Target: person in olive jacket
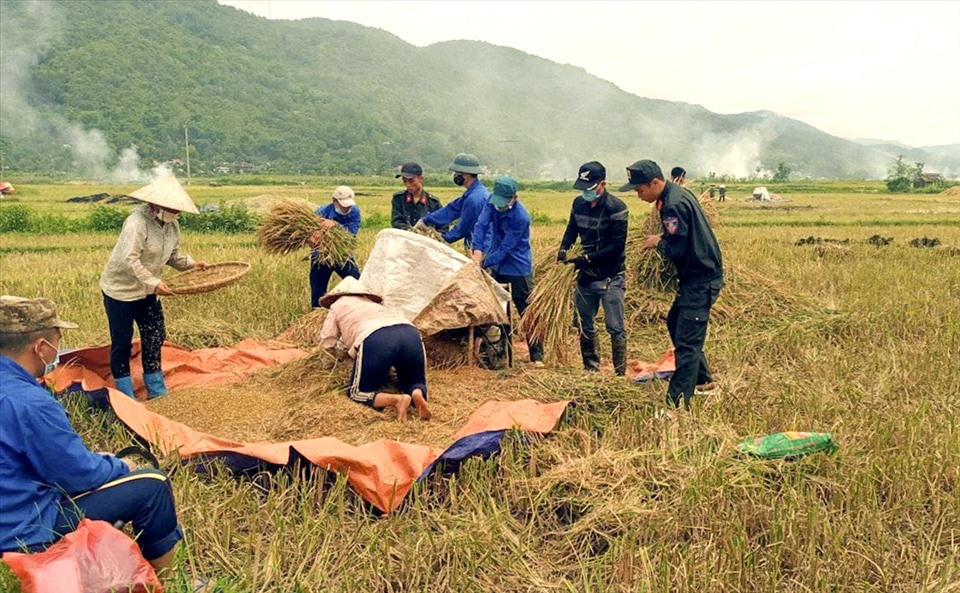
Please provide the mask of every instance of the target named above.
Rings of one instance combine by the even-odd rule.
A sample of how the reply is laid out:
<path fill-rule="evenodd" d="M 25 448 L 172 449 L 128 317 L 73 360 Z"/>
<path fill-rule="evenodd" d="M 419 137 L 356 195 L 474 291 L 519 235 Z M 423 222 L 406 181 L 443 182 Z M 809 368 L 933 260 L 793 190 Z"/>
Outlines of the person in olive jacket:
<path fill-rule="evenodd" d="M 679 283 L 678 293 L 668 314 L 667 327 L 675 348 L 676 370 L 671 378 L 667 393 L 667 404 L 678 408 L 682 399 L 685 408 L 689 409 L 689 403 L 699 386 L 702 391 L 713 387 L 714 379 L 703 351 L 707 330 L 710 309 L 715 303 L 724 284 L 721 251 L 713 232 L 695 196 L 687 190 L 671 182 L 665 181 L 660 167 L 652 160 L 640 160 L 627 167 L 628 182 L 620 191 L 635 190 L 639 198 L 645 202 L 654 204 L 660 213 L 663 233 L 646 237 L 642 245 L 643 249 L 657 249 L 676 265 Z"/>
<path fill-rule="evenodd" d="M 393 194 L 392 199 L 391 226 L 396 229 L 409 230 L 427 214 L 441 209 L 442 205 L 440 201 L 423 189 L 423 172 L 421 166 L 414 162 L 409 162 L 402 165 L 400 172 L 395 177 L 402 178 L 406 189 Z"/>

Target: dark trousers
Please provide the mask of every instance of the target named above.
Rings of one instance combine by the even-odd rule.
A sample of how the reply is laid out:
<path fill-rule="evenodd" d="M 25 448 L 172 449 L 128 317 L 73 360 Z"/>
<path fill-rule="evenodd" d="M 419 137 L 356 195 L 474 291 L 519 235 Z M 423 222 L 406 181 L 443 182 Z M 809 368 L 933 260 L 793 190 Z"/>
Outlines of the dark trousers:
<path fill-rule="evenodd" d="M 604 309 L 606 330 L 614 341 L 627 339 L 624 318 L 625 281 L 624 274 L 616 277 L 582 284 L 578 283 L 575 290 L 575 304 L 581 337 L 593 339 L 596 335 L 595 318 L 601 305 Z"/>
<path fill-rule="evenodd" d="M 712 382 L 713 377 L 702 348 L 706 337 L 710 310 L 716 301 L 723 285 L 722 279 L 713 282 L 694 284 L 682 284 L 668 314 L 667 321 L 668 330 L 675 349 L 676 369 L 670 381 L 667 393 L 667 404 L 679 407 L 682 398 L 685 406 L 689 406 L 689 399 L 693 396 L 696 385 Z"/>
<path fill-rule="evenodd" d="M 346 394 L 356 402 L 371 406 L 377 393 L 390 382 L 390 370 L 395 369 L 399 389 L 403 393 L 410 394 L 418 387 L 427 398 L 426 375 L 426 358 L 424 346 L 419 332 L 413 325 L 401 324 L 379 329 L 364 339 L 357 351 L 351 378 Z"/>
<path fill-rule="evenodd" d="M 343 266 L 329 266 L 316 264 L 315 255 L 311 255 L 309 277 L 311 292 L 311 306 L 315 308 L 320 306 L 319 302 L 320 298 L 326 294 L 331 275 L 335 272 L 342 278 L 349 276 L 360 279 L 360 270 L 352 258 L 346 262 Z"/>
<path fill-rule="evenodd" d="M 132 522 L 133 532 L 144 557 L 149 560 L 157 559 L 167 553 L 184 537 L 177 520 L 171 486 L 166 475 L 161 471 L 153 469 L 141 469 L 107 483 L 97 489 L 65 500 L 61 505 L 61 511 L 56 530 L 60 536 L 74 530 L 82 518 L 107 521 L 112 524 Z"/>
<path fill-rule="evenodd" d="M 528 300 L 534 286 L 532 275 L 528 276 L 515 276 L 511 275 L 495 274 L 494 277 L 497 282 L 503 284 L 509 284 L 511 288 L 512 300 L 519 316 L 523 315 L 528 305 Z M 527 342 L 529 350 L 530 362 L 543 361 L 543 352 L 542 345 L 538 342 L 531 342 L 528 338 Z"/>
<path fill-rule="evenodd" d="M 164 317 L 160 300 L 154 294 L 135 301 L 119 301 L 104 294 L 104 305 L 108 321 L 111 340 L 111 351 L 110 355 L 111 373 L 115 379 L 130 376 L 130 363 L 134 322 L 140 333 L 142 362 L 144 374 L 159 372 L 161 368 L 161 349 L 166 336 Z"/>

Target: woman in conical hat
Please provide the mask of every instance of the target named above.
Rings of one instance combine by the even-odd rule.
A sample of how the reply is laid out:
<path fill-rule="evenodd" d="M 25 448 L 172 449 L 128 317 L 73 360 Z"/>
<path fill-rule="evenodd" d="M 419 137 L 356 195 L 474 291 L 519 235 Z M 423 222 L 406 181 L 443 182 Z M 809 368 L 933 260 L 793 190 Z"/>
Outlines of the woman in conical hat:
<path fill-rule="evenodd" d="M 421 420 L 428 420 L 432 417 L 427 403 L 426 366 L 425 352 L 421 336 L 416 327 L 398 313 L 382 305 L 382 298 L 364 287 L 361 280 L 348 277 L 320 299 L 320 305 L 330 309 L 321 331 L 321 346 L 330 350 L 341 342 L 355 362 L 346 395 L 353 401 L 377 409 L 389 407 L 396 409 L 398 421 L 406 422 L 410 404 L 414 405 Z M 380 391 L 391 379 L 391 369 L 395 370 L 400 394 Z"/>
<path fill-rule="evenodd" d="M 166 336 L 164 318 L 159 296 L 172 294 L 161 276 L 163 267 L 167 265 L 181 271 L 196 267 L 203 268 L 207 265 L 179 251 L 180 230 L 178 222 L 179 212 L 199 213 L 196 206 L 173 175 L 167 175 L 129 195 L 146 203 L 131 213 L 124 222 L 123 228 L 99 281 L 111 335 L 111 369 L 116 388 L 130 397 L 134 397 L 130 366 L 134 322 L 139 328 L 144 379 L 149 399 L 167 394 L 161 366 L 161 348 Z"/>

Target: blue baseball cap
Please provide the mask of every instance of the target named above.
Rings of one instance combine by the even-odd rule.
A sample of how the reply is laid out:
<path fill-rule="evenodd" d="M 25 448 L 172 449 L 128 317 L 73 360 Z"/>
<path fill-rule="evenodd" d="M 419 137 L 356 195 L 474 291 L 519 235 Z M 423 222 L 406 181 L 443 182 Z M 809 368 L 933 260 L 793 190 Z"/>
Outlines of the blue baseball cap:
<path fill-rule="evenodd" d="M 508 205 L 511 200 L 516 196 L 518 189 L 518 183 L 516 179 L 508 176 L 500 176 L 494 183 L 494 188 L 489 201 L 496 207 L 502 208 Z"/>

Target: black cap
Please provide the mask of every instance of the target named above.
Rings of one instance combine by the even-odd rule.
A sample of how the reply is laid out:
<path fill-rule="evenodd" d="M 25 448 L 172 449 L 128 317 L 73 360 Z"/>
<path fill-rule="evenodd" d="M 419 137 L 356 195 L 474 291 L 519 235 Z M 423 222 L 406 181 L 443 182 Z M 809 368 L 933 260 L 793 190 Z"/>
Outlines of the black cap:
<path fill-rule="evenodd" d="M 605 180 L 606 174 L 604 166 L 600 163 L 595 161 L 584 163 L 580 168 L 578 174 L 578 178 L 573 185 L 573 189 L 584 190 L 594 189 L 601 181 Z"/>
<path fill-rule="evenodd" d="M 395 176 L 396 178 L 400 178 L 401 176 L 406 179 L 411 179 L 421 175 L 423 172 L 421 167 L 418 163 L 412 162 L 408 162 L 401 165 L 400 173 Z"/>
<path fill-rule="evenodd" d="M 654 179 L 663 179 L 662 171 L 657 163 L 651 160 L 640 160 L 627 167 L 628 183 L 621 187 L 619 191 L 624 191 L 633 190 L 639 185 L 650 183 Z"/>

